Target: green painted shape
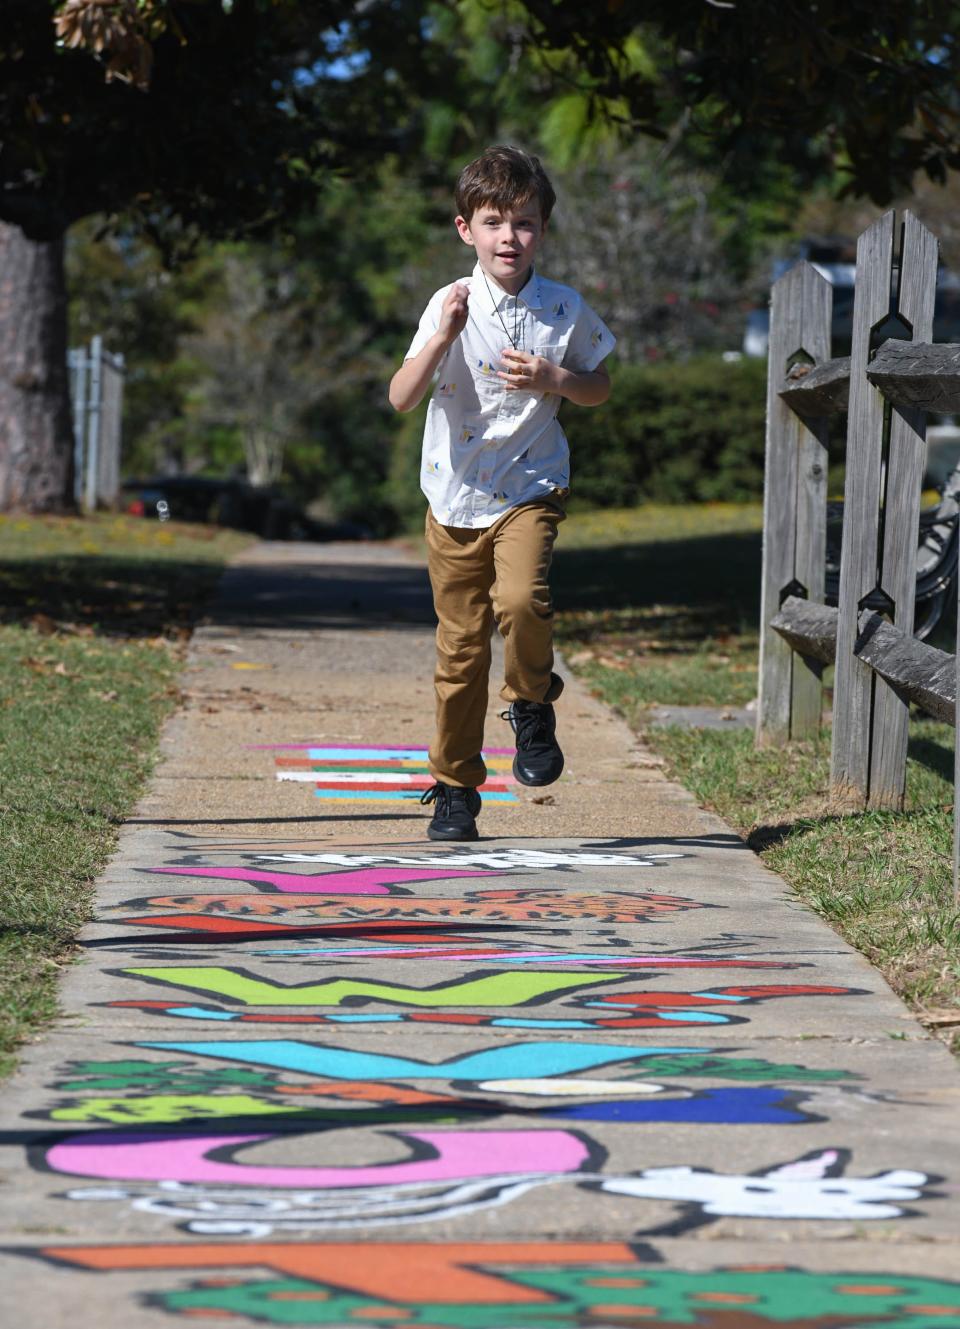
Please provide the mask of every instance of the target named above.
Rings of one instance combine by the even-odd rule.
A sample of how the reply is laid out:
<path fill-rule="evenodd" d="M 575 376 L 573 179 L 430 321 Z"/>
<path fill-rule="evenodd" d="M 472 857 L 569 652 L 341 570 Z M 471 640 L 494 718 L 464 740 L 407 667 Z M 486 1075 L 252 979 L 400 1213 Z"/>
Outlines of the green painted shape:
<path fill-rule="evenodd" d="M 57 1088 L 72 1092 L 154 1088 L 166 1092 L 238 1087 L 273 1089 L 277 1082 L 276 1073 L 232 1066 L 222 1067 L 194 1066 L 187 1062 L 173 1061 L 118 1060 L 102 1062 L 92 1061 L 71 1063 L 71 1077 L 55 1083 Z"/>
<path fill-rule="evenodd" d="M 400 1126 L 414 1124 L 454 1124 L 460 1121 L 476 1121 L 497 1112 L 496 1107 L 486 1110 L 483 1104 L 452 1097 L 428 1104 L 333 1107 L 294 1100 L 284 1102 L 241 1094 L 208 1095 L 187 1093 L 147 1095 L 125 1098 L 93 1098 L 51 1110 L 50 1119 L 61 1121 L 104 1121 L 116 1124 L 178 1124 L 204 1120 L 228 1120 L 238 1123 L 261 1117 L 282 1117 L 281 1128 L 306 1126 L 315 1131 L 385 1125 Z"/>
<path fill-rule="evenodd" d="M 99 1097 L 82 1100 L 74 1105 L 56 1108 L 49 1113 L 51 1119 L 59 1121 L 101 1121 L 115 1123 L 174 1123 L 191 1120 L 303 1114 L 303 1107 L 295 1102 L 285 1104 L 244 1094 L 159 1094 L 147 1096 L 125 1098 Z"/>
<path fill-rule="evenodd" d="M 644 1059 L 637 1072 L 654 1079 L 673 1077 L 705 1077 L 738 1080 L 753 1083 L 780 1083 L 785 1081 L 814 1082 L 859 1079 L 863 1077 L 846 1070 L 830 1068 L 813 1070 L 797 1064 L 771 1062 L 760 1058 L 728 1057 L 724 1054 L 705 1053 L 701 1054 L 664 1055 L 656 1054 Z M 629 1078 L 636 1078 L 632 1067 Z"/>
<path fill-rule="evenodd" d="M 618 1273 L 571 1267 L 557 1270 L 526 1270 L 510 1273 L 522 1286 L 538 1288 L 582 1313 L 595 1309 L 601 1296 L 605 1302 L 655 1309 L 654 1323 L 692 1325 L 701 1323 L 708 1311 L 737 1310 L 773 1324 L 802 1322 L 806 1326 L 821 1322 L 831 1328 L 845 1323 L 859 1326 L 894 1321 L 898 1329 L 925 1329 L 933 1324 L 960 1329 L 960 1283 L 942 1280 L 874 1274 L 813 1272 L 798 1269 L 758 1270 L 730 1268 L 703 1272 L 636 1269 L 636 1287 L 598 1288 L 598 1279 L 631 1277 L 621 1266 Z M 930 1307 L 929 1313 L 910 1308 Z"/>
<path fill-rule="evenodd" d="M 688 1326 L 722 1321 L 724 1312 L 749 1317 L 752 1324 L 774 1326 L 802 1322 L 805 1328 L 858 1329 L 895 1324 L 897 1329 L 960 1329 L 960 1284 L 947 1280 L 858 1273 L 825 1273 L 791 1269 L 770 1270 L 728 1269 L 692 1272 L 620 1264 L 539 1269 L 487 1267 L 502 1276 L 503 1300 L 487 1304 L 389 1303 L 304 1279 L 270 1279 L 216 1286 L 197 1285 L 188 1290 L 151 1296 L 152 1304 L 187 1315 L 219 1312 L 273 1324 L 323 1325 L 361 1322 L 372 1329 L 394 1329 L 398 1323 L 435 1329 L 501 1329 L 506 1323 L 527 1328 L 605 1323 L 604 1307 L 620 1307 L 616 1322 Z M 552 1299 L 541 1304 L 511 1301 L 511 1285 L 539 1289 Z M 481 1244 L 473 1267 L 484 1268 Z M 636 1308 L 639 1316 L 630 1320 L 624 1308 Z"/>
<path fill-rule="evenodd" d="M 409 1006 L 439 1008 L 451 1006 L 514 1007 L 534 1003 L 553 993 L 581 989 L 619 980 L 629 975 L 621 972 L 607 973 L 600 977 L 592 974 L 549 971 L 509 970 L 423 989 L 404 985 L 349 979 L 335 979 L 316 984 L 285 986 L 247 976 L 224 966 L 125 969 L 123 973 L 150 979 L 168 986 L 215 994 L 225 1000 L 244 1005 L 337 1007 L 350 1000 L 381 1001 Z"/>

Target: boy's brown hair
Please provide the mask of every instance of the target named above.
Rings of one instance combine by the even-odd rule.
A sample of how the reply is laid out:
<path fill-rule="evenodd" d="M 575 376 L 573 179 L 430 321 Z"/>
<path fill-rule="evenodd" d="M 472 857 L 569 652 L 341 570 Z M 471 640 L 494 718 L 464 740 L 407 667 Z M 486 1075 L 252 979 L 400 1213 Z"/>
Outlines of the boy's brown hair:
<path fill-rule="evenodd" d="M 531 199 L 537 199 L 543 223 L 548 221 L 556 200 L 555 192 L 538 157 L 511 145 L 496 145 L 488 148 L 476 159 L 463 169 L 457 181 L 455 199 L 459 215 L 469 221 L 476 210 L 482 207 L 493 207 L 503 212 L 517 210 Z"/>

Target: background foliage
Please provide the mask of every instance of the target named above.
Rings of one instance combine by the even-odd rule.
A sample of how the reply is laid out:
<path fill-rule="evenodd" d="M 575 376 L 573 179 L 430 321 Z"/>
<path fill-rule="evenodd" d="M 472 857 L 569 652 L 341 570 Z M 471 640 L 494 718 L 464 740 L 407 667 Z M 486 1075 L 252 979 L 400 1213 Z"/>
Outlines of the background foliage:
<path fill-rule="evenodd" d="M 230 115 L 269 127 L 263 159 L 248 145 L 221 175 L 246 175 L 264 205 L 260 212 L 245 195 L 242 227 L 228 216 L 239 182 L 211 196 L 199 176 L 158 157 L 170 199 L 144 196 L 78 221 L 68 234 L 72 341 L 98 331 L 129 360 L 125 470 L 130 476 L 172 471 L 245 473 L 258 483 L 276 482 L 323 517 L 359 519 L 379 534 L 421 520 L 416 458 L 420 416 L 398 419 L 386 407 L 385 388 L 431 291 L 470 270 L 470 257 L 452 231 L 452 184 L 458 170 L 487 141 L 516 141 L 544 156 L 561 196 L 541 265 L 550 276 L 580 288 L 619 336 L 613 400 L 599 412 L 565 410 L 579 502 L 601 504 L 745 497 L 760 491 L 763 377 L 757 366 L 725 363 L 719 353 L 739 348 L 747 311 L 765 299 L 771 257 L 807 233 L 856 233 L 877 211 L 843 192 L 888 198 L 923 175 L 939 181 L 956 162 L 956 97 L 949 92 L 957 15 L 943 3 L 822 4 L 815 23 L 788 4 L 756 15 L 680 0 L 654 5 L 573 8 L 532 0 L 449 0 L 370 5 L 361 11 L 329 1 L 293 6 L 202 1 L 190 7 L 190 40 L 220 78 L 237 38 L 226 11 L 241 13 L 245 34 L 270 32 L 264 62 L 280 71 L 284 110 L 300 134 L 318 115 L 330 121 L 329 141 L 291 157 L 262 78 Z M 163 109 L 179 4 L 149 0 L 156 70 L 147 93 L 111 82 L 91 96 L 86 139 L 75 125 L 56 149 L 107 150 L 87 140 L 110 108 L 133 96 Z M 957 191 L 926 185 L 928 204 L 950 222 Z M 307 13 L 323 33 L 296 58 L 292 41 Z M 194 141 L 173 117 L 171 145 Z M 19 23 L 36 27 L 18 2 Z"/>

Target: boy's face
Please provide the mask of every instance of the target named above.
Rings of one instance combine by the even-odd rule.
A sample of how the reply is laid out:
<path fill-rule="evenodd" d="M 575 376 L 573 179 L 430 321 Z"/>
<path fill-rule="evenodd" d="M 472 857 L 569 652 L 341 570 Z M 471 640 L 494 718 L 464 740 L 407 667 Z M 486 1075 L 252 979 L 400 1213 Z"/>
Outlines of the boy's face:
<path fill-rule="evenodd" d="M 463 241 L 476 249 L 478 261 L 488 277 L 510 294 L 516 294 L 526 282 L 539 245 L 546 229 L 537 200 L 531 199 L 514 210 L 502 211 L 492 205 L 477 208 L 468 222 L 463 216 L 456 217 L 456 226 Z"/>

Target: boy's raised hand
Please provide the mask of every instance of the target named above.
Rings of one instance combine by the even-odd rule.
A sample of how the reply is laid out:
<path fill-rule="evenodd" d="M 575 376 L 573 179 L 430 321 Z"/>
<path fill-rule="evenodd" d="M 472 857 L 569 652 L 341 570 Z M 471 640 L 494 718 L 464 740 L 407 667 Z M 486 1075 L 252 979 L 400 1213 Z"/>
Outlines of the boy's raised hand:
<path fill-rule="evenodd" d="M 529 391 L 545 393 L 556 391 L 556 379 L 555 366 L 549 361 L 542 357 L 514 349 L 506 349 L 502 354 L 501 360 L 506 363 L 506 370 L 499 371 L 498 376 L 504 381 L 505 391 Z"/>
<path fill-rule="evenodd" d="M 445 341 L 452 343 L 462 332 L 467 322 L 469 289 L 463 284 L 457 283 L 452 286 L 444 300 L 441 310 L 438 332 Z"/>

